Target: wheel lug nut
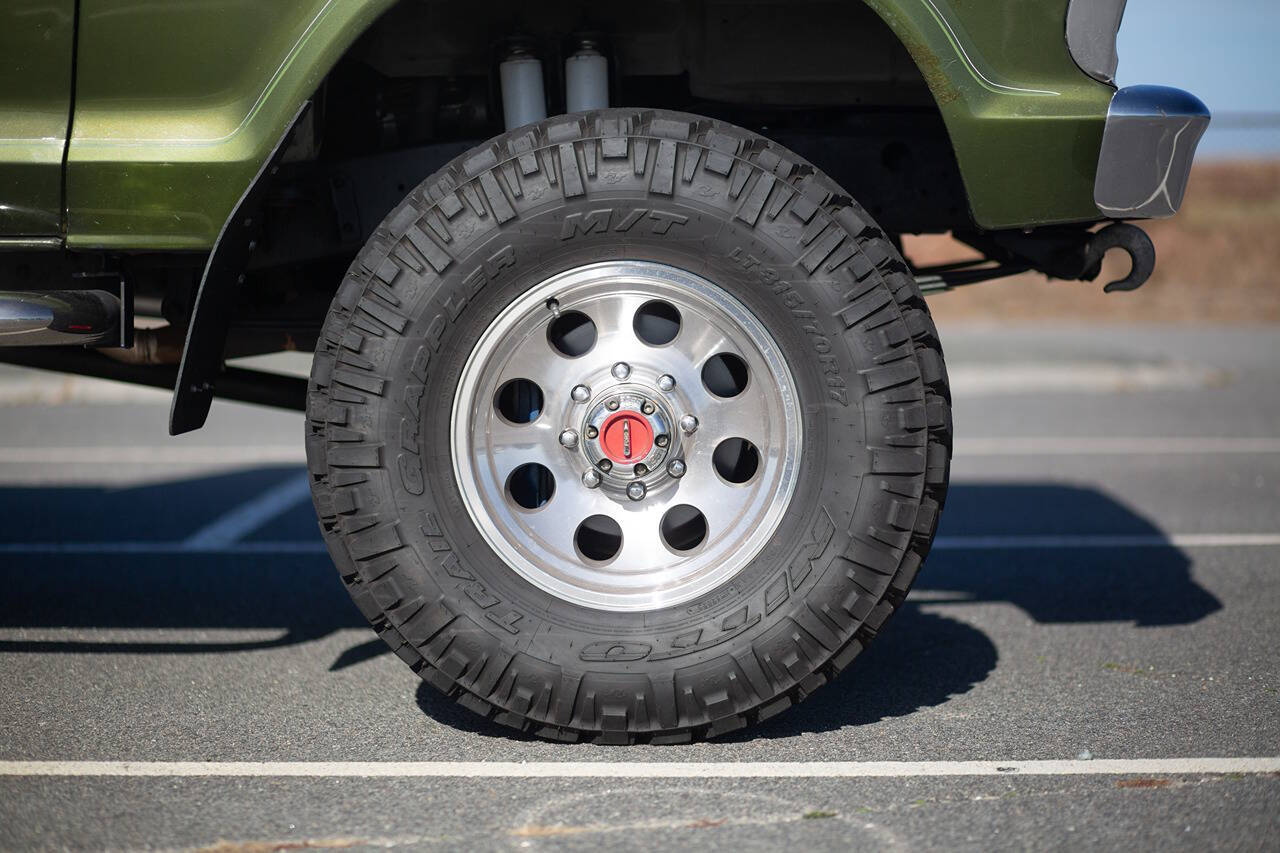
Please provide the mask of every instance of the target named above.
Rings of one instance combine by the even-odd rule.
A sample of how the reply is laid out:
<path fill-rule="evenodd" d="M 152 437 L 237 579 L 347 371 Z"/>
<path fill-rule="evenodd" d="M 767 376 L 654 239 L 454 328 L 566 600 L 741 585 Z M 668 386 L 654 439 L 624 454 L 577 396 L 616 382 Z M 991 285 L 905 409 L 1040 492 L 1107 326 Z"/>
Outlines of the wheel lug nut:
<path fill-rule="evenodd" d="M 606 402 L 606 408 L 612 411 L 619 409 L 619 401 L 616 399 L 612 399 Z"/>
<path fill-rule="evenodd" d="M 676 383 L 675 379 L 670 375 L 664 374 L 658 378 L 657 383 L 659 389 L 665 392 L 670 391 L 675 387 Z"/>
<path fill-rule="evenodd" d="M 597 488 L 601 482 L 600 474 L 594 469 L 588 469 L 583 474 L 581 479 L 584 486 L 590 489 Z"/>
<path fill-rule="evenodd" d="M 598 428 L 593 425 L 587 427 L 585 432 L 587 439 L 593 439 L 597 438 L 598 434 Z"/>
<path fill-rule="evenodd" d="M 697 417 L 690 414 L 686 414 L 680 418 L 679 425 L 683 432 L 687 434 L 692 434 L 697 430 L 699 423 Z"/>
<path fill-rule="evenodd" d="M 626 362 L 618 362 L 613 365 L 611 372 L 614 378 L 620 381 L 625 380 L 628 378 L 631 372 L 631 368 Z"/>
<path fill-rule="evenodd" d="M 590 388 L 582 384 L 578 384 L 573 387 L 571 391 L 571 397 L 574 401 L 579 403 L 586 402 L 590 395 Z"/>
<path fill-rule="evenodd" d="M 642 500 L 645 496 L 646 492 L 646 488 L 644 484 L 640 482 L 633 482 L 628 485 L 626 491 L 627 495 L 631 500 L 636 501 Z"/>
<path fill-rule="evenodd" d="M 650 415 L 654 413 L 655 409 L 654 405 L 646 400 L 642 405 L 641 408 L 642 413 L 646 415 Z"/>
<path fill-rule="evenodd" d="M 681 459 L 672 459 L 667 466 L 667 471 L 670 476 L 677 479 L 683 477 L 687 470 L 685 462 Z"/>
<path fill-rule="evenodd" d="M 597 466 L 602 472 L 610 472 L 614 464 L 608 459 L 602 459 L 597 462 Z"/>
<path fill-rule="evenodd" d="M 664 448 L 668 446 L 670 439 L 666 434 L 659 434 L 655 439 L 655 443 L 660 447 Z"/>
<path fill-rule="evenodd" d="M 571 429 L 564 429 L 559 435 L 559 443 L 566 448 L 571 449 L 577 446 L 578 442 L 578 436 L 577 432 Z"/>
<path fill-rule="evenodd" d="M 633 471 L 635 476 L 640 477 L 649 473 L 648 467 L 643 463 L 637 463 L 634 467 Z"/>

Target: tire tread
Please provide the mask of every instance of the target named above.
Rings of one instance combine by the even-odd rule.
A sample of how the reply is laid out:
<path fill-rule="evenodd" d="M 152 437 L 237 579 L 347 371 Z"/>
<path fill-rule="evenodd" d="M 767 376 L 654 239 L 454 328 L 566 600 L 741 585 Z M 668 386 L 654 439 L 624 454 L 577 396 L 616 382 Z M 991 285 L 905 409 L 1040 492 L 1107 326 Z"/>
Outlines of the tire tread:
<path fill-rule="evenodd" d="M 679 743 L 730 732 L 766 719 L 797 703 L 847 668 L 903 600 L 928 554 L 946 494 L 951 445 L 950 399 L 942 351 L 924 299 L 892 242 L 863 209 L 827 177 L 779 145 L 722 122 L 665 111 L 609 110 L 559 118 L 509 133 L 458 158 L 409 194 L 361 250 L 335 297 L 319 342 L 310 382 L 307 453 L 319 523 L 339 572 L 358 608 L 384 640 L 423 680 L 488 720 L 541 737 L 564 741 Z M 773 608 L 790 605 L 794 612 L 754 639 L 749 654 L 729 653 L 679 669 L 670 684 L 632 673 L 630 703 L 600 702 L 612 686 L 606 673 L 579 675 L 521 653 L 488 657 L 460 640 L 486 630 L 440 601 L 406 600 L 395 579 L 402 542 L 395 513 L 379 507 L 366 471 L 395 465 L 394 451 L 368 434 L 364 408 L 376 406 L 388 383 L 373 360 L 361 356 L 368 339 L 399 335 L 408 324 L 395 289 L 403 267 L 419 275 L 442 274 L 458 256 L 456 218 L 469 209 L 485 229 L 518 220 L 515 207 L 540 174 L 565 198 L 583 195 L 597 175 L 599 162 L 626 158 L 653 193 L 667 195 L 700 176 L 725 185 L 735 220 L 753 228 L 781 219 L 803 227 L 797 261 L 809 274 L 845 282 L 844 306 L 837 314 L 850 345 L 875 353 L 875 365 L 862 371 L 866 408 L 889 415 L 866 439 L 873 468 L 860 487 L 885 511 L 877 524 L 852 531 L 842 551 L 823 544 L 804 570 L 782 575 L 765 596 Z"/>

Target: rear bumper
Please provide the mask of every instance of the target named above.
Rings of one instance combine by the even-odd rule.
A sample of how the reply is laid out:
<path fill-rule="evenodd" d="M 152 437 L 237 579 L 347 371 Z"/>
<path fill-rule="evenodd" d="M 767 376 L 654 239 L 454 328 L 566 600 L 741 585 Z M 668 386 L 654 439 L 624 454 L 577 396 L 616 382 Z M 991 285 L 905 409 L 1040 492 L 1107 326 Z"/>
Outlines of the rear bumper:
<path fill-rule="evenodd" d="M 1204 103 L 1190 93 L 1170 87 L 1142 85 L 1119 89 L 1112 98 L 1106 118 L 1094 188 L 1094 199 L 1101 212 L 1110 218 L 1158 218 L 1172 216 L 1181 205 L 1196 147 L 1210 120 L 1210 113 Z"/>

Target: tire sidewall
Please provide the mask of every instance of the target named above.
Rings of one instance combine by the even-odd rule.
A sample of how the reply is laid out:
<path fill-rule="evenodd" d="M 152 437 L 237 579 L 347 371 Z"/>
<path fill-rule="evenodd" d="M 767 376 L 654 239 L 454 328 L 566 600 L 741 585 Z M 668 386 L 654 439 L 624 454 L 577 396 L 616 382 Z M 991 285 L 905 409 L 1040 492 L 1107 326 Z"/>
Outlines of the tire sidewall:
<path fill-rule="evenodd" d="M 857 531 L 876 533 L 895 509 L 884 487 L 863 488 L 876 462 L 869 434 L 882 441 L 900 407 L 867 404 L 872 390 L 864 376 L 879 369 L 886 352 L 911 346 L 901 310 L 873 261 L 812 264 L 813 251 L 834 234 L 860 253 L 858 229 L 871 220 L 846 198 L 830 213 L 831 183 L 792 181 L 787 212 L 746 221 L 741 189 L 774 181 L 757 160 L 735 156 L 732 175 L 676 179 L 670 193 L 655 193 L 631 162 L 599 160 L 585 192 L 567 198 L 538 174 L 522 183 L 523 195 L 505 198 L 513 214 L 501 222 L 474 185 L 459 179 L 479 157 L 488 173 L 513 176 L 516 163 L 557 149 L 546 144 L 517 158 L 466 154 L 415 190 L 374 235 L 335 301 L 347 314 L 331 341 L 353 334 L 355 306 L 372 295 L 401 329 L 362 325 L 358 354 L 382 379 L 378 404 L 355 407 L 350 433 L 375 437 L 383 450 L 361 507 L 395 526 L 396 552 L 365 567 L 335 535 L 328 538 L 337 563 L 361 582 L 394 586 L 378 606 L 393 625 L 427 605 L 463 622 L 437 650 L 411 639 L 429 662 L 437 653 L 468 662 L 519 657 L 548 679 L 553 672 L 572 682 L 618 676 L 618 702 L 635 700 L 637 682 L 622 677 L 644 673 L 650 686 L 687 679 L 703 695 L 743 690 L 725 682 L 735 668 L 754 666 L 753 696 L 777 695 L 853 641 L 840 619 L 864 620 L 886 593 L 902 554 L 856 575 L 843 559 Z M 462 370 L 483 330 L 519 296 L 556 273 L 609 259 L 663 262 L 705 277 L 741 301 L 769 329 L 793 375 L 803 423 L 799 477 L 786 511 L 766 547 L 733 578 L 694 600 L 660 610 L 628 613 L 589 609 L 560 599 L 521 578 L 485 543 L 463 503 L 450 454 L 450 420 Z M 840 312 L 870 292 L 885 328 L 852 335 Z M 446 268 L 408 247 L 430 231 L 449 233 Z M 838 602 L 850 616 L 816 621 L 812 601 Z M 923 411 L 925 391 L 918 374 L 900 397 Z M 707 720 L 741 711 L 738 698 L 704 709 Z M 813 168 L 786 151 L 793 174 L 810 175 Z M 767 676 L 759 669 L 773 652 L 778 662 Z M 910 527 L 891 541 L 910 541 Z M 447 662 L 431 661 L 454 679 Z M 906 270 L 890 247 L 888 259 Z M 329 504 L 317 496 L 322 519 Z"/>

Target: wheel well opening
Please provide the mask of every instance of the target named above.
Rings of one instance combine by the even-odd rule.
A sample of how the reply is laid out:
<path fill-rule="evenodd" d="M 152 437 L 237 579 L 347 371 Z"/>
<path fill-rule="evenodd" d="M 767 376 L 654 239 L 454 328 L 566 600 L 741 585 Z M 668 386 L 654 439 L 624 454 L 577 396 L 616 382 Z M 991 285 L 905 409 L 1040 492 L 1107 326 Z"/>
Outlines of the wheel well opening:
<path fill-rule="evenodd" d="M 269 188 L 237 315 L 255 330 L 236 352 L 311 347 L 341 275 L 387 213 L 423 180 L 453 158 L 504 130 L 498 66 L 511 39 L 517 36 L 541 62 L 548 115 L 565 108 L 565 59 L 586 34 L 608 59 L 608 96 L 611 106 L 678 110 L 727 121 L 783 144 L 831 176 L 891 234 L 944 231 L 971 226 L 965 192 L 941 115 L 920 71 L 895 34 L 865 4 L 843 0 L 701 0 L 654 0 L 639 17 L 630 8 L 554 0 L 533 5 L 513 0 L 494 0 L 483 15 L 449 0 L 404 0 L 390 9 L 354 42 L 321 82 Z M 151 261 L 130 262 L 144 271 L 134 276 L 140 300 L 179 327 L 188 319 L 198 267 L 177 258 L 182 276 Z"/>

